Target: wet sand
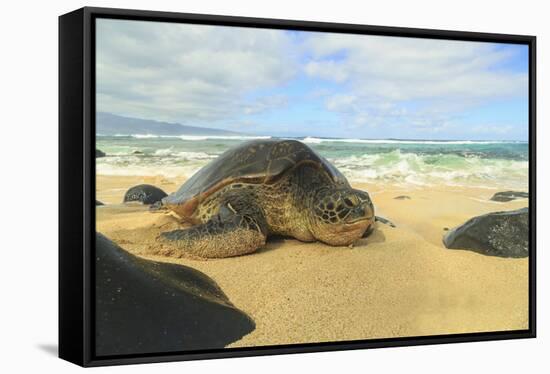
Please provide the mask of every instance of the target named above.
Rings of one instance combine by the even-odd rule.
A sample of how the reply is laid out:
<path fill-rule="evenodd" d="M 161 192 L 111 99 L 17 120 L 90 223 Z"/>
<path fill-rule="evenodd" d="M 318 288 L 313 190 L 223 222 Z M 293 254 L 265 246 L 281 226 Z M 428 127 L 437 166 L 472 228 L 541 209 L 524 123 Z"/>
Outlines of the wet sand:
<path fill-rule="evenodd" d="M 133 254 L 152 260 L 183 264 L 205 273 L 217 283 L 235 306 L 253 318 L 256 324 L 255 330 L 229 346 L 234 347 L 444 334 L 528 329 L 528 259 L 514 259 L 491 257 L 463 250 L 447 250 L 442 243 L 445 227 L 452 228 L 474 216 L 494 211 L 518 209 L 527 206 L 527 199 L 502 203 L 488 200 L 492 195 L 500 190 L 450 187 L 432 188 L 408 188 L 384 185 L 353 184 L 370 193 L 378 214 L 397 224 L 396 229 L 378 222 L 372 236 L 358 241 L 353 248 L 332 247 L 319 243 L 303 243 L 293 239 L 269 239 L 266 246 L 254 254 L 233 258 L 210 260 L 177 259 L 153 254 L 159 252 L 158 233 L 179 228 L 178 220 L 170 214 L 149 212 L 145 206 L 121 204 L 124 193 L 128 188 L 140 183 L 151 183 L 170 193 L 180 186 L 184 178 L 107 176 L 97 177 L 97 199 L 107 205 L 97 207 L 97 231 L 102 233 Z M 393 199 L 406 194 L 410 199 Z"/>

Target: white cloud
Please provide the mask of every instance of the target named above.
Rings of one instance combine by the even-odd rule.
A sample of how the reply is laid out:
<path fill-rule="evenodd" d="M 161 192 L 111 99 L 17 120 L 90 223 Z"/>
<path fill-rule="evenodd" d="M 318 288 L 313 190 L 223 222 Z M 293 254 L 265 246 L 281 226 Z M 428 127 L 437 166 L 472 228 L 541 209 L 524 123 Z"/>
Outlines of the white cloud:
<path fill-rule="evenodd" d="M 523 93 L 528 78 L 525 73 L 514 73 L 492 70 L 493 65 L 510 58 L 510 51 L 495 49 L 495 44 L 457 41 L 340 34 L 317 34 L 307 41 L 314 57 L 305 68 L 306 73 L 323 78 L 330 78 L 339 82 L 346 80 L 362 92 L 392 99 L 406 100 L 447 95 L 478 97 Z M 345 57 L 332 58 L 336 54 L 344 54 Z"/>
<path fill-rule="evenodd" d="M 349 77 L 349 72 L 341 68 L 341 64 L 337 62 L 329 60 L 324 61 L 311 61 L 305 65 L 305 71 L 308 75 L 318 77 L 325 79 L 334 81 L 340 83 L 346 81 Z"/>
<path fill-rule="evenodd" d="M 287 96 L 283 95 L 273 95 L 259 98 L 247 105 L 245 105 L 243 112 L 248 115 L 251 114 L 256 114 L 263 113 L 267 111 L 284 107 L 288 104 L 288 100 Z"/>
<path fill-rule="evenodd" d="M 506 135 L 513 131 L 515 126 L 509 125 L 484 124 L 483 125 L 479 125 L 475 126 L 472 128 L 472 132 L 476 134 L 482 134 L 484 135 L 489 134 Z"/>
<path fill-rule="evenodd" d="M 341 113 L 344 120 L 350 125 L 361 123 L 377 126 L 381 123 L 395 122 L 397 118 L 409 118 L 408 123 L 423 128 L 430 127 L 419 124 L 430 123 L 441 127 L 459 112 L 495 99 L 528 95 L 528 80 L 527 73 L 494 68 L 512 57 L 510 50 L 497 48 L 496 44 L 442 40 L 339 34 L 312 34 L 306 43 L 312 57 L 304 68 L 304 72 L 311 77 L 335 82 L 346 88 L 346 93 L 342 94 L 340 89 L 326 96 L 325 106 L 328 110 Z M 414 102 L 414 107 L 407 105 Z"/>
<path fill-rule="evenodd" d="M 255 112 L 268 109 L 270 103 L 245 100 L 246 94 L 254 90 L 273 87 L 291 79 L 298 70 L 298 66 L 292 53 L 291 42 L 286 33 L 276 30 L 268 30 L 165 23 L 99 19 L 97 29 L 97 100 L 98 110 L 132 115 L 147 118 L 185 122 L 228 120 L 247 111 Z"/>
<path fill-rule="evenodd" d="M 357 110 L 357 103 L 358 99 L 357 96 L 352 95 L 348 94 L 335 94 L 328 97 L 326 101 L 326 106 L 328 110 L 335 111 L 344 111 Z"/>
<path fill-rule="evenodd" d="M 414 132 L 414 136 L 457 128 L 461 116 L 470 109 L 503 98 L 527 96 L 528 78 L 526 73 L 496 67 L 514 57 L 508 48 L 497 48 L 495 44 L 439 40 L 322 33 L 305 33 L 297 37 L 291 33 L 277 30 L 98 19 L 97 24 L 97 110 L 144 118 L 216 127 L 237 126 L 263 121 L 258 114 L 274 114 L 279 122 L 285 122 L 292 111 L 283 111 L 288 107 L 303 105 L 309 108 L 298 115 L 307 131 L 347 132 L 366 137 L 373 136 L 367 129 L 387 127 L 393 129 L 392 136 L 405 136 L 404 131 Z M 307 124 L 309 114 L 316 123 L 326 117 L 331 117 L 324 126 Z M 282 132 L 285 124 L 272 130 Z M 334 117 L 340 118 L 340 123 L 334 123 Z M 290 130 L 297 131 L 295 122 Z M 284 84 L 297 81 L 295 86 Z"/>

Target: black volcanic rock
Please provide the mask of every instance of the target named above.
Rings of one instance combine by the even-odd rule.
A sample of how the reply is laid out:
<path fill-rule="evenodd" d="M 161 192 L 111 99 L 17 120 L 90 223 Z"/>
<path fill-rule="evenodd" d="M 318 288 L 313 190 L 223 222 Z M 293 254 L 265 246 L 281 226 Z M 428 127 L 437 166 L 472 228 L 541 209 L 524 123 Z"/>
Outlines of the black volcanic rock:
<path fill-rule="evenodd" d="M 95 203 L 96 206 L 100 206 L 105 205 L 100 201 L 96 200 Z"/>
<path fill-rule="evenodd" d="M 494 201 L 503 202 L 507 202 L 512 200 L 524 198 L 528 198 L 529 194 L 525 192 L 511 191 L 507 191 L 503 192 L 500 192 L 496 193 L 492 196 L 490 200 Z"/>
<path fill-rule="evenodd" d="M 186 266 L 144 260 L 127 252 L 101 234 L 96 233 L 95 271 L 96 276 L 95 289 L 95 327 L 96 354 L 100 356 L 185 351 L 222 348 L 246 335 L 255 328 L 254 322 L 244 313 L 234 307 L 214 281 L 202 273 Z"/>
<path fill-rule="evenodd" d="M 95 157 L 98 158 L 104 157 L 107 155 L 104 152 L 98 149 L 96 149 L 96 152 Z"/>
<path fill-rule="evenodd" d="M 163 198 L 167 196 L 165 192 L 157 187 L 147 184 L 141 184 L 131 188 L 126 192 L 124 197 L 123 202 L 127 202 L 138 201 L 144 204 L 155 204 Z"/>
<path fill-rule="evenodd" d="M 451 230 L 444 236 L 443 241 L 445 246 L 450 249 L 468 249 L 482 254 L 501 257 L 511 257 L 515 258 L 526 257 L 529 255 L 529 212 L 528 208 L 523 208 L 518 210 L 492 213 L 472 218 L 462 225 Z"/>

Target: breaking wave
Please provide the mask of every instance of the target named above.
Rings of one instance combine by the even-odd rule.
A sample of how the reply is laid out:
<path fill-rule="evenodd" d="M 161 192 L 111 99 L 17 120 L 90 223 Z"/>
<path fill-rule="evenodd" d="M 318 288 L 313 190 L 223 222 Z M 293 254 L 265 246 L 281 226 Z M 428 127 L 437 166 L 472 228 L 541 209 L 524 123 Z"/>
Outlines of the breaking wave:
<path fill-rule="evenodd" d="M 330 160 L 338 169 L 352 181 L 361 182 L 386 182 L 394 184 L 414 185 L 421 186 L 444 185 L 485 187 L 495 185 L 500 185 L 504 180 L 511 187 L 525 188 L 528 180 L 528 161 L 501 159 L 489 159 L 476 156 L 465 157 L 454 154 L 426 155 L 420 155 L 412 153 L 402 153 L 399 149 L 391 152 L 369 155 L 352 156 Z"/>
<path fill-rule="evenodd" d="M 305 143 L 312 144 L 329 143 L 334 142 L 364 144 L 412 144 L 443 145 L 461 145 L 484 144 L 496 144 L 521 143 L 523 142 L 505 141 L 484 141 L 462 140 L 453 141 L 455 140 L 409 140 L 387 139 L 356 139 L 352 138 L 348 139 L 342 138 L 328 138 L 306 137 L 301 140 Z"/>
<path fill-rule="evenodd" d="M 436 186 L 440 185 L 520 189 L 528 189 L 529 159 L 528 144 L 523 142 L 471 141 L 446 141 L 372 140 L 350 139 L 328 139 L 312 137 L 306 137 L 302 141 L 309 143 L 312 148 L 331 162 L 352 182 L 400 184 L 410 186 Z M 98 148 L 105 152 L 108 156 L 96 159 L 97 173 L 109 175 L 163 175 L 168 177 L 179 176 L 189 177 L 225 151 L 250 137 L 187 137 L 183 143 L 180 137 L 166 137 L 142 135 L 145 137 L 109 137 L 97 140 Z"/>

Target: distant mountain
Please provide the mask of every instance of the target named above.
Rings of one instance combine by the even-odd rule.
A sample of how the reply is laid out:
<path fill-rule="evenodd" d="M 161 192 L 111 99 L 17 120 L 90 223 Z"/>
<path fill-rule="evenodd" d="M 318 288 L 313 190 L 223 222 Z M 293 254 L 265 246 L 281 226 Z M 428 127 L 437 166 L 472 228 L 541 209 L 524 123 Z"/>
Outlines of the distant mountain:
<path fill-rule="evenodd" d="M 221 136 L 244 135 L 241 133 L 224 130 L 183 125 L 175 123 L 171 123 L 127 117 L 104 112 L 98 112 L 96 116 L 96 133 L 103 135 L 132 135 L 141 134 L 164 135 L 206 135 Z"/>

